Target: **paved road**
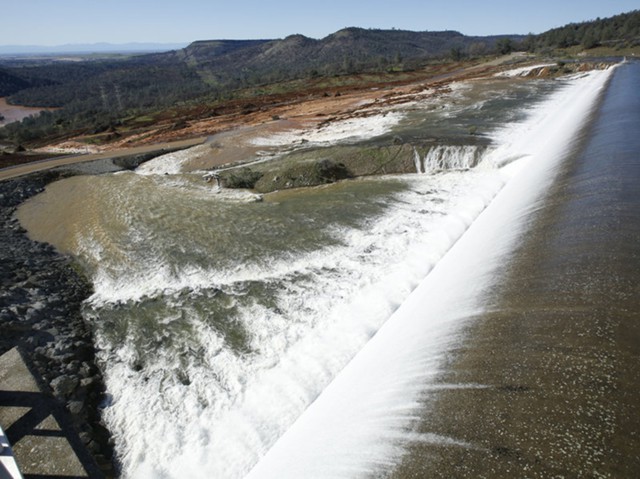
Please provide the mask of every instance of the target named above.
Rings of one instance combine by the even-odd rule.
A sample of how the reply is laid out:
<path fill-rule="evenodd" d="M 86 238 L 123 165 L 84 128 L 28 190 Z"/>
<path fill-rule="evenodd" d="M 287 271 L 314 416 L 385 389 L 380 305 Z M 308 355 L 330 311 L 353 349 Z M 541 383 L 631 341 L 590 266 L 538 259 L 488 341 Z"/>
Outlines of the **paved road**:
<path fill-rule="evenodd" d="M 102 159 L 123 157 L 151 152 L 165 149 L 167 150 L 185 148 L 203 143 L 207 137 L 199 137 L 191 139 L 173 142 L 163 143 L 93 154 L 73 155 L 28 163 L 22 165 L 14 166 L 0 170 L 0 181 L 56 167 Z"/>

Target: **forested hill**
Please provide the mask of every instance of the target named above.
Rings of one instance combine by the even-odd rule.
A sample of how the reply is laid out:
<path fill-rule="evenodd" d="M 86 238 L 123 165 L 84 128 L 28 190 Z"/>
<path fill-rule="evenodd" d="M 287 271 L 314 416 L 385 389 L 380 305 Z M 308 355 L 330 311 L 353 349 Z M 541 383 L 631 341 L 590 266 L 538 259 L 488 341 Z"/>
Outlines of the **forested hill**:
<path fill-rule="evenodd" d="M 11 95 L 19 91 L 35 86 L 34 83 L 25 78 L 0 69 L 0 97 L 7 96 Z"/>
<path fill-rule="evenodd" d="M 640 46 L 640 10 L 609 18 L 569 25 L 537 35 L 507 35 L 480 37 L 466 36 L 456 31 L 424 32 L 346 28 L 318 40 L 295 34 L 279 40 L 213 40 L 197 41 L 180 50 L 115 59 L 87 59 L 81 62 L 0 60 L 0 96 L 10 96 L 9 101 L 20 105 L 42 107 L 61 107 L 58 111 L 0 129 L 0 136 L 15 142 L 28 142 L 56 134 L 63 135 L 72 130 L 96 130 L 111 126 L 124 118 L 186 104 L 212 104 L 229 98 L 235 90 L 254 88 L 256 92 L 266 85 L 318 77 L 326 78 L 363 73 L 390 73 L 417 69 L 433 61 L 458 60 L 517 50 L 548 53 L 560 48 L 574 47 L 588 49 L 602 44 L 614 49 Z"/>
<path fill-rule="evenodd" d="M 490 53 L 500 39 L 507 38 L 516 42 L 521 36 L 468 37 L 456 32 L 417 32 L 394 30 L 368 30 L 356 28 L 347 28 L 320 40 L 294 35 L 281 40 L 223 40 L 197 41 L 185 48 L 171 52 L 145 55 L 118 61 L 86 62 L 79 64 L 58 63 L 45 65 L 27 65 L 5 69 L 5 73 L 25 80 L 25 85 L 46 82 L 50 85 L 24 89 L 12 96 L 11 101 L 24 105 L 58 107 L 81 103 L 98 107 L 103 106 L 105 94 L 116 96 L 115 101 L 108 101 L 125 109 L 169 105 L 177 101 L 192 99 L 205 94 L 215 95 L 232 89 L 321 75 L 337 75 L 370 71 L 385 71 L 411 69 L 435 58 L 448 57 L 452 51 L 461 54 L 478 55 Z"/>
<path fill-rule="evenodd" d="M 493 53 L 506 53 L 513 49 L 543 51 L 577 45 L 589 48 L 599 45 L 638 45 L 640 41 L 640 10 L 605 19 L 568 25 L 537 35 L 522 36 L 514 35 L 471 37 L 454 31 L 424 32 L 346 28 L 318 40 L 295 34 L 280 40 L 221 40 L 197 41 L 182 49 L 170 52 L 135 56 L 127 59 L 61 63 L 34 64 L 30 63 L 8 65 L 0 63 L 0 96 L 12 95 L 11 101 L 28 106 L 67 107 L 76 111 L 101 108 L 120 109 L 161 107 L 207 95 L 214 98 L 233 89 L 317 76 L 331 76 L 355 73 L 409 70 L 421 66 L 434 59 L 459 59 Z"/>
<path fill-rule="evenodd" d="M 454 31 L 432 32 L 417 32 L 397 30 L 370 30 L 352 27 L 341 30 L 320 40 L 311 39 L 302 35 L 292 35 L 282 40 L 248 42 L 214 41 L 200 41 L 170 55 L 176 59 L 182 60 L 199 72 L 206 83 L 223 84 L 231 77 L 238 83 L 270 82 L 304 76 L 331 75 L 367 71 L 377 71 L 392 68 L 408 68 L 416 66 L 430 59 L 448 57 L 453 50 L 474 55 L 490 53 L 501 38 L 521 39 L 519 36 L 470 37 Z"/>
<path fill-rule="evenodd" d="M 453 31 L 435 32 L 416 32 L 396 30 L 374 30 L 347 28 L 319 40 L 293 35 L 280 40 L 215 40 L 194 42 L 185 48 L 169 52 L 143 55 L 122 59 L 89 60 L 81 62 L 18 62 L 0 64 L 0 95 L 10 95 L 10 102 L 27 106 L 63 108 L 56 112 L 28 120 L 28 125 L 8 125 L 0 134 L 17 142 L 29 142 L 42 137 L 78 129 L 99 130 L 123 117 L 171 107 L 191 101 L 210 103 L 229 96 L 233 90 L 321 76 L 327 77 L 369 72 L 391 72 L 411 70 L 432 60 L 491 53 L 500 41 L 519 41 L 520 36 L 469 37 Z"/>
<path fill-rule="evenodd" d="M 572 23 L 546 32 L 530 38 L 531 44 L 527 46 L 533 50 L 541 50 L 545 48 L 565 48 L 575 46 L 581 46 L 587 50 L 599 46 L 608 46 L 615 47 L 640 45 L 640 9 L 608 18 L 578 23 Z"/>

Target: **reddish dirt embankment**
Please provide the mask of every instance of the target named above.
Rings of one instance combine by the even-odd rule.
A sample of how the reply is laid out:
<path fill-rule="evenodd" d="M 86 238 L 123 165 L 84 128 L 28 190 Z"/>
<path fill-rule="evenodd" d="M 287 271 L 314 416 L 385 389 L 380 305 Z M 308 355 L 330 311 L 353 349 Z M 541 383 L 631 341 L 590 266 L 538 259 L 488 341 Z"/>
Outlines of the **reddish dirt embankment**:
<path fill-rule="evenodd" d="M 79 136 L 57 141 L 34 151 L 38 156 L 20 156 L 21 163 L 41 159 L 42 155 L 61 154 L 82 155 L 71 159 L 64 159 L 65 164 L 94 159 L 126 154 L 133 148 L 149 151 L 173 146 L 174 141 L 192 145 L 201 143 L 206 137 L 223 132 L 242 130 L 248 135 L 253 130 L 273 132 L 311 127 L 335 121 L 374 115 L 390 107 L 435 97 L 446 93 L 453 82 L 491 77 L 500 71 L 532 64 L 533 60 L 517 53 L 482 63 L 453 63 L 430 66 L 420 70 L 393 75 L 356 75 L 339 85 L 332 85 L 328 79 L 315 79 L 284 93 L 253 94 L 212 105 L 199 105 L 175 110 L 149 118 L 143 127 L 137 128 L 118 127 L 101 136 Z M 570 64 L 536 71 L 536 78 L 558 75 L 586 69 L 598 68 L 602 65 L 582 64 Z M 37 169 L 30 168 L 28 172 L 47 168 L 47 163 L 39 163 Z M 51 166 L 59 166 L 59 158 Z M 0 179 L 7 176 L 0 173 Z"/>

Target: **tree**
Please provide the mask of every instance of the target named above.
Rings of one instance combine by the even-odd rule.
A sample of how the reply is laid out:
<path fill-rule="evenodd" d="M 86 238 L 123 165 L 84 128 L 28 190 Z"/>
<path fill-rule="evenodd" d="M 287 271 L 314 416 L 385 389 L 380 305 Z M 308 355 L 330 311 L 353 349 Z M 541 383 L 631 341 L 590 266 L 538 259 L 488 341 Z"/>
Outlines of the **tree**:
<path fill-rule="evenodd" d="M 536 37 L 534 34 L 530 33 L 520 42 L 520 48 L 525 51 L 530 52 L 534 52 L 536 49 Z"/>
<path fill-rule="evenodd" d="M 485 42 L 474 42 L 469 46 L 468 51 L 469 55 L 473 57 L 480 56 L 484 55 L 485 54 L 487 50 L 487 46 Z"/>
<path fill-rule="evenodd" d="M 456 61 L 460 61 L 463 57 L 463 52 L 461 47 L 460 46 L 456 46 L 450 49 L 450 56 L 452 60 Z"/>
<path fill-rule="evenodd" d="M 496 48 L 499 53 L 505 55 L 510 53 L 514 50 L 514 46 L 513 41 L 509 38 L 503 38 L 499 40 L 498 40 L 496 44 Z"/>
<path fill-rule="evenodd" d="M 587 31 L 582 41 L 582 46 L 586 49 L 590 49 L 595 47 L 599 45 L 598 39 L 597 38 L 595 34 L 590 30 L 588 31 Z"/>

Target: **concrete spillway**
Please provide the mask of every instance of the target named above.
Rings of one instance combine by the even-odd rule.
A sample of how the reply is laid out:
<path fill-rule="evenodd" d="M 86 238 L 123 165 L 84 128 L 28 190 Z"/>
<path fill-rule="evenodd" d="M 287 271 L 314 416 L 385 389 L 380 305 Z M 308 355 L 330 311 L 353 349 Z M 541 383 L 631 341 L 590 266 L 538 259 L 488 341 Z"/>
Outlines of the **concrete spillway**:
<path fill-rule="evenodd" d="M 399 131 L 414 135 L 436 128 L 450 116 L 455 124 L 481 119 L 493 140 L 478 159 L 476 149 L 453 145 L 432 148 L 428 156 L 415 155 L 417 175 L 339 183 L 325 188 L 277 194 L 260 202 L 246 201 L 254 195 L 222 195 L 184 174 L 127 174 L 75 177 L 51 185 L 43 195 L 22 206 L 19 216 L 32 234 L 82 258 L 88 266 L 96 292 L 84 307 L 85 319 L 93 325 L 111 399 L 103 414 L 117 439 L 123 477 L 311 478 L 504 476 L 613 474 L 602 457 L 626 457 L 620 439 L 635 447 L 632 436 L 611 432 L 621 410 L 633 425 L 633 406 L 609 393 L 620 387 L 616 375 L 635 359 L 633 347 L 623 348 L 609 310 L 634 318 L 635 238 L 633 206 L 619 211 L 617 200 L 632 198 L 635 170 L 601 160 L 624 144 L 635 153 L 634 124 L 620 123 L 619 106 L 604 124 L 623 134 L 597 148 L 596 161 L 580 159 L 592 146 L 612 91 L 625 90 L 611 71 L 594 71 L 559 80 L 505 85 L 484 84 L 460 90 L 442 110 L 407 112 Z M 632 114 L 639 109 L 627 98 L 634 85 L 621 98 Z M 633 377 L 622 380 L 633 399 Z"/>
<path fill-rule="evenodd" d="M 374 474 L 395 477 L 481 477 L 564 476 L 633 477 L 640 469 L 638 438 L 638 341 L 640 334 L 638 288 L 640 221 L 637 181 L 640 176 L 639 145 L 631 132 L 639 131 L 638 64 L 620 67 L 597 109 L 574 110 L 590 96 L 598 106 L 597 88 L 579 90 L 550 128 L 562 132 L 565 148 L 559 146 L 557 133 L 545 136 L 524 176 L 518 175 L 393 317 L 255 468 L 250 477 L 365 477 Z M 473 250 L 484 255 L 484 262 L 471 257 Z M 584 128 L 571 131 L 568 126 L 577 123 Z M 440 355 L 424 349 L 443 348 Z M 591 123 L 576 119 L 595 118 Z"/>
<path fill-rule="evenodd" d="M 640 174 L 640 140 L 629 132 L 640 131 L 640 64 L 625 64 L 617 70 L 591 126 L 583 130 L 578 146 L 562 165 L 549 193 L 534 206 L 523 241 L 507 262 L 503 279 L 490 293 L 486 312 L 478 317 L 442 381 L 475 382 L 490 386 L 484 389 L 438 392 L 434 408 L 422 418 L 420 429 L 452 437 L 474 444 L 475 448 L 414 446 L 394 477 L 487 477 L 636 477 L 640 470 L 640 437 L 640 407 L 638 403 L 640 324 L 639 278 L 640 200 L 637 184 Z"/>

